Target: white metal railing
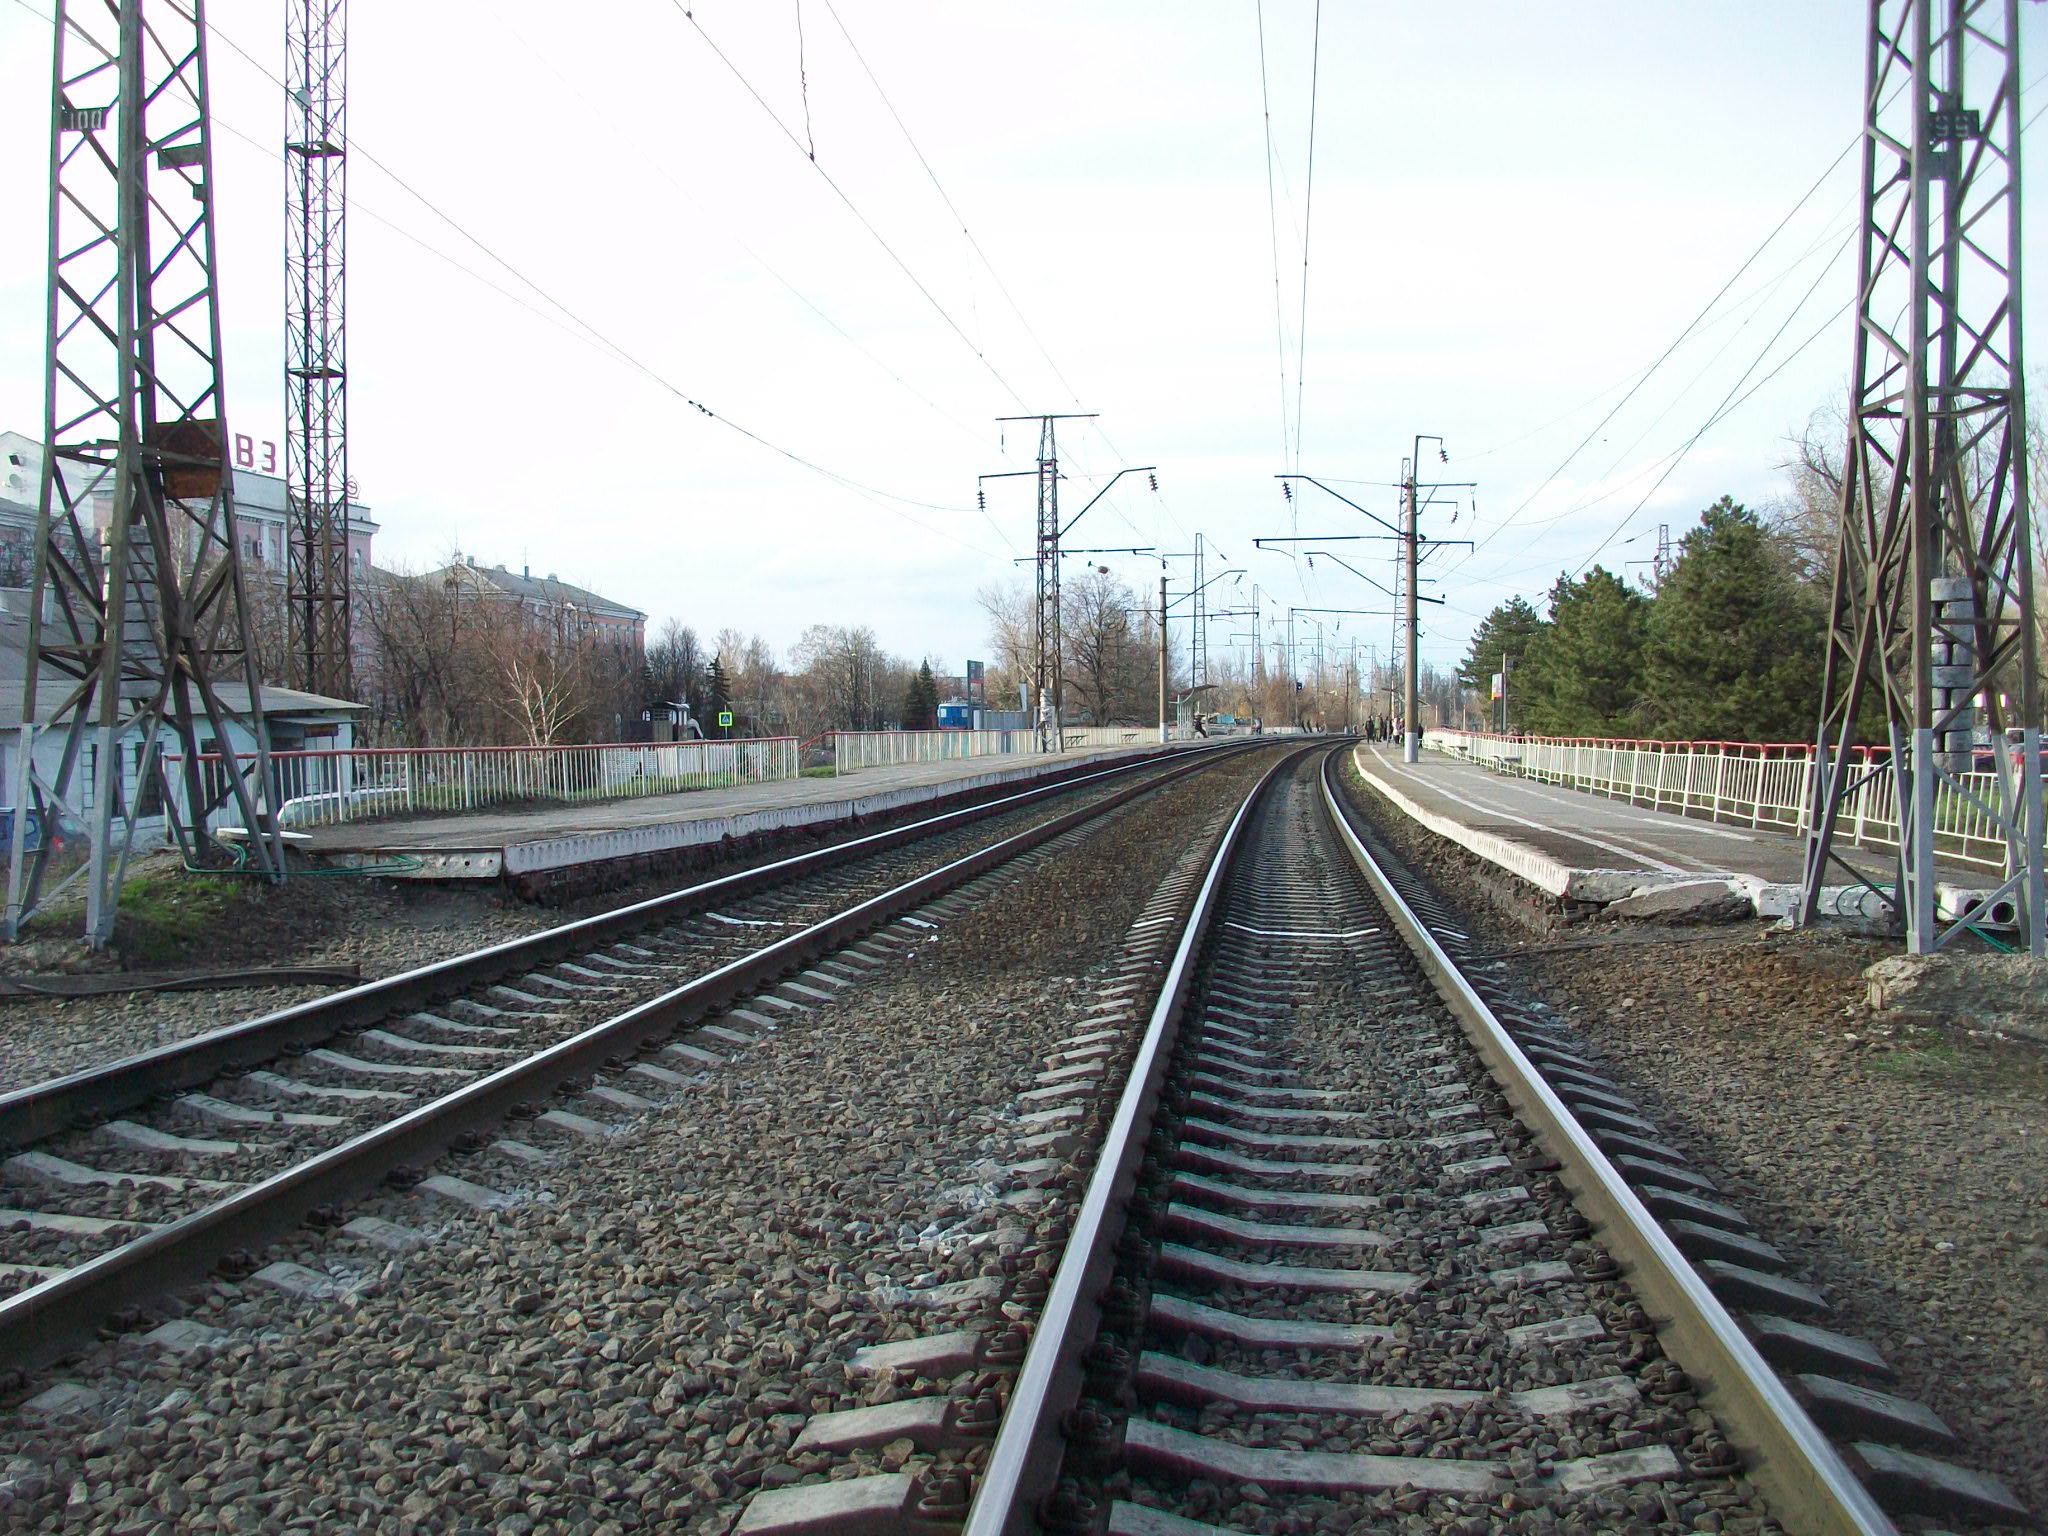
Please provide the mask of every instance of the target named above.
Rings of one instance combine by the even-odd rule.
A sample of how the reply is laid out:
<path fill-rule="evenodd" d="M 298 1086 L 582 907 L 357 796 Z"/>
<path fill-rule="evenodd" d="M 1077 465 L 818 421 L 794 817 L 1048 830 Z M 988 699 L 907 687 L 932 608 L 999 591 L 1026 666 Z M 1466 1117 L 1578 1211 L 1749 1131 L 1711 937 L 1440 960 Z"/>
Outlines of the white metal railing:
<path fill-rule="evenodd" d="M 921 731 L 832 732 L 835 772 L 848 773 L 872 768 L 1031 753 L 1037 750 L 1036 731 L 1031 728 L 995 730 L 950 729 Z M 1139 745 L 1157 741 L 1157 726 L 1068 726 L 1061 731 L 1067 750 Z"/>
<path fill-rule="evenodd" d="M 664 743 L 527 747 L 329 750 L 272 752 L 270 793 L 281 827 L 292 830 L 408 814 L 467 811 L 522 802 L 580 803 L 793 779 L 799 775 L 795 737 Z M 224 786 L 220 758 L 207 754 L 198 760 L 204 796 L 212 800 Z M 163 767 L 168 791 L 184 804 L 181 760 L 167 755 Z M 241 820 L 232 798 L 211 819 L 218 824 Z"/>
<path fill-rule="evenodd" d="M 1424 746 L 1508 774 L 1577 789 L 1656 809 L 1800 835 L 1807 830 L 1813 753 L 1810 745 L 1505 736 L 1450 730 L 1426 732 Z M 1989 807 L 1999 804 L 1998 774 L 1984 770 L 1948 776 L 1936 794 L 1935 837 L 1938 852 L 1959 860 L 2002 870 L 2007 848 Z M 1857 748 L 1856 785 L 1838 820 L 1838 832 L 1856 846 L 1896 850 L 1898 831 L 1895 776 L 1884 752 Z"/>
<path fill-rule="evenodd" d="M 941 762 L 981 757 L 1027 753 L 1036 750 L 1036 733 L 1030 729 L 1002 730 L 954 730 L 833 732 L 834 770 L 842 774 L 880 767 Z"/>

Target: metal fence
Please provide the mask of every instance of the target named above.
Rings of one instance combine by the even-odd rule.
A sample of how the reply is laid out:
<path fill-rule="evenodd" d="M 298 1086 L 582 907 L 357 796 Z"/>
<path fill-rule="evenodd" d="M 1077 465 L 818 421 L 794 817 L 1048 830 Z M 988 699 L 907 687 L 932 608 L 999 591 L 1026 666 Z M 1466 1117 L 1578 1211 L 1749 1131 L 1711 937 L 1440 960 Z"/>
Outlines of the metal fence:
<path fill-rule="evenodd" d="M 1427 732 L 1424 745 L 1504 773 L 1569 787 L 1675 813 L 1800 835 L 1806 832 L 1813 750 L 1810 745 L 1502 736 L 1449 730 Z M 1952 859 L 2003 869 L 2007 850 L 1990 808 L 2001 802 L 1997 773 L 1984 771 L 1949 776 L 1936 793 L 1936 850 Z M 1883 749 L 1858 748 L 1855 776 L 1861 780 L 1841 814 L 1837 833 L 1861 847 L 1896 850 L 1898 830 L 1895 776 Z"/>
<path fill-rule="evenodd" d="M 793 736 L 724 741 L 536 747 L 327 750 L 271 753 L 272 800 L 284 829 L 304 829 L 406 814 L 468 811 L 523 802 L 582 803 L 774 781 L 798 777 L 797 741 Z M 220 758 L 208 754 L 199 759 L 203 787 L 210 797 L 224 785 Z M 183 804 L 181 760 L 165 757 L 165 781 Z M 232 800 L 212 818 L 217 823 L 239 821 Z"/>
<path fill-rule="evenodd" d="M 994 730 L 953 729 L 920 731 L 833 732 L 833 764 L 837 773 L 849 773 L 872 768 L 1033 753 L 1038 747 L 1034 728 Z M 1068 751 L 1139 745 L 1157 741 L 1157 726 L 1066 726 L 1062 733 Z"/>

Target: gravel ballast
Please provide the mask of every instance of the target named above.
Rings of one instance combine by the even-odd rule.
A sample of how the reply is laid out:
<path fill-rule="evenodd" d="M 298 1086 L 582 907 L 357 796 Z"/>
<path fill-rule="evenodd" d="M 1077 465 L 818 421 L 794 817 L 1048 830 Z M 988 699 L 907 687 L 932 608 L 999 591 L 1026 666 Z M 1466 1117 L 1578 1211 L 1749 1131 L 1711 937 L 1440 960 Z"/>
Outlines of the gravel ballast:
<path fill-rule="evenodd" d="M 854 1346 L 974 1323 L 998 1330 L 1033 1273 L 1050 1268 L 1072 1195 L 1063 1180 L 1016 1180 L 1019 1103 L 1054 1040 L 1079 1028 L 1129 922 L 1176 860 L 1242 795 L 1254 766 L 1225 764 L 1131 806 L 894 960 L 875 977 L 680 1089 L 667 1108 L 634 1116 L 581 1099 L 557 1101 L 614 1129 L 598 1142 L 536 1123 L 507 1122 L 500 1142 L 431 1169 L 522 1197 L 512 1209 L 481 1215 L 414 1191 L 349 1207 L 434 1234 L 406 1254 L 344 1235 L 306 1236 L 258 1257 L 304 1264 L 339 1294 L 299 1299 L 249 1278 L 218 1280 L 190 1304 L 187 1322 L 222 1331 L 181 1356 L 130 1333 L 11 1391 L 0 1424 L 0 1494 L 9 1528 L 453 1531 L 727 1531 L 754 1487 L 805 1473 L 786 1453 L 807 1415 L 892 1397 L 895 1381 L 850 1376 L 844 1363 Z M 67 1382 L 100 1396 L 72 1412 L 37 1417 L 24 1405 Z M 901 1445 L 857 1454 L 875 1467 L 930 1464 Z M 972 1371 L 951 1390 L 974 1397 L 993 1384 Z M 540 1165 L 502 1150 L 505 1139 L 540 1150 Z"/>
<path fill-rule="evenodd" d="M 1830 932 L 1777 932 L 1755 923 L 1708 929 L 1626 929 L 1599 923 L 1545 932 L 1539 903 L 1501 897 L 1506 876 L 1421 832 L 1347 772 L 1347 789 L 1393 847 L 1457 912 L 1504 982 L 1557 1011 L 1672 1142 L 1689 1155 L 1834 1304 L 1828 1326 L 1869 1339 L 1900 1373 L 1897 1391 L 1930 1404 L 1962 1440 L 1950 1459 L 1998 1477 L 2038 1515 L 2048 1504 L 2048 1308 L 2048 1060 L 2036 1046 L 1989 1037 L 1943 1019 L 1871 1012 L 1862 971 L 1896 946 Z"/>

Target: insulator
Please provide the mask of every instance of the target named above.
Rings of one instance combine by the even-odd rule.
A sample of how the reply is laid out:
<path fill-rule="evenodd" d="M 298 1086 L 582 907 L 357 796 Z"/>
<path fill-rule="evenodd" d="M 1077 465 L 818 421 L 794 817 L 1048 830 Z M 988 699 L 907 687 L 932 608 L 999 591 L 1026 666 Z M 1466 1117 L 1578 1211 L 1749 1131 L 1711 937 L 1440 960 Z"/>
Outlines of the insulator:
<path fill-rule="evenodd" d="M 980 510 L 986 512 L 986 498 L 984 489 L 978 488 L 977 493 L 977 499 Z"/>
<path fill-rule="evenodd" d="M 1293 500 L 1293 495 L 1291 482 L 1283 481 L 1283 493 L 1286 500 L 1290 502 Z"/>
<path fill-rule="evenodd" d="M 1151 490 L 1156 494 L 1159 490 L 1158 479 L 1156 473 L 1149 474 L 1149 478 Z"/>

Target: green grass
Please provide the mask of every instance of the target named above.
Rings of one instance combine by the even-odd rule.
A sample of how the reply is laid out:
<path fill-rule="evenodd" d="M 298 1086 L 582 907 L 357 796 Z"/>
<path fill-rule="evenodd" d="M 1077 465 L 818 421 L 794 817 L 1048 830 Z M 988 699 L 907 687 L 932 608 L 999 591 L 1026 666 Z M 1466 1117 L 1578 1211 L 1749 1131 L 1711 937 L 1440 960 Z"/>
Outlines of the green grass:
<path fill-rule="evenodd" d="M 1879 1053 L 1869 1058 L 1867 1064 L 1874 1070 L 1899 1074 L 1932 1075 L 1951 1073 L 1965 1069 L 1969 1065 L 1960 1051 L 1952 1044 L 1941 1042 L 1931 1044 L 1902 1047 Z"/>
<path fill-rule="evenodd" d="M 814 778 L 837 777 L 837 771 L 834 766 L 818 766 L 801 768 L 801 778 Z"/>
<path fill-rule="evenodd" d="M 230 876 L 199 875 L 180 871 L 135 875 L 125 882 L 120 895 L 115 942 L 129 965 L 146 968 L 177 961 L 190 946 L 210 938 L 218 938 L 233 908 L 247 891 L 247 881 Z"/>

